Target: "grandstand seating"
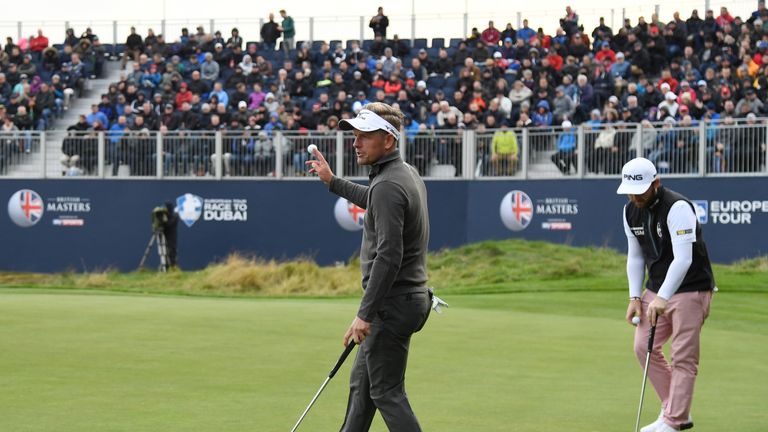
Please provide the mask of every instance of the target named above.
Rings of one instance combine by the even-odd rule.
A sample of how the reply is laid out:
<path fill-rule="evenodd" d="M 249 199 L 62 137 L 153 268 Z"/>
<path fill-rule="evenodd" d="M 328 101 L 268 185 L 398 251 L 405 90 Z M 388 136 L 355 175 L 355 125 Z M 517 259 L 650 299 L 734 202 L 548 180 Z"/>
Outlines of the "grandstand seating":
<path fill-rule="evenodd" d="M 768 10 L 762 9 L 745 20 L 725 14 L 690 20 L 612 29 L 601 26 L 588 33 L 568 24 L 556 35 L 536 34 L 527 39 L 487 44 L 480 39 L 441 38 L 388 41 L 383 44 L 369 39 L 361 41 L 362 54 L 352 52 L 353 40 L 330 40 L 327 55 L 320 51 L 326 41 L 310 41 L 308 56 L 301 51 L 303 40 L 287 53 L 282 50 L 264 50 L 258 41 L 246 42 L 239 53 L 229 46 L 218 52 L 209 36 L 161 46 L 146 39 L 138 71 L 130 69 L 110 86 L 116 90 L 96 89 L 108 97 L 97 108 L 107 119 L 104 130 L 119 130 L 118 120 L 127 105 L 136 105 L 139 95 L 151 104 L 149 113 L 137 114 L 141 107 L 132 106 L 125 128 L 135 134 L 141 129 L 232 131 L 266 128 L 273 114 L 278 116 L 281 131 L 308 131 L 332 129 L 340 118 L 354 116 L 357 90 L 364 90 L 367 101 L 397 102 L 412 124 L 426 126 L 428 130 L 468 129 L 483 132 L 505 125 L 516 129 L 557 127 L 564 121 L 596 130 L 620 123 L 627 125 L 647 120 L 662 128 L 662 120 L 676 129 L 726 121 L 743 122 L 749 113 L 759 117 L 768 112 L 768 56 Z M 78 38 L 56 45 L 56 61 L 48 64 L 38 55 L 32 57 L 38 73 L 27 80 L 51 81 L 54 74 L 66 77 L 66 82 L 55 84 L 55 106 L 66 106 L 65 94 L 82 95 L 89 79 L 102 73 L 104 62 L 126 55 L 126 44 L 97 44 L 91 35 L 83 48 Z M 177 96 L 182 82 L 190 83 L 192 70 L 199 69 L 206 53 L 212 53 L 218 71 L 218 78 L 206 81 L 208 92 L 195 85 L 187 114 Z M 5 107 L 4 116 L 11 116 L 39 91 L 37 86 L 23 89 L 25 98 L 0 93 L 0 101 Z M 32 129 L 46 130 L 59 112 L 34 107 Z M 225 88 L 218 98 L 230 100 L 217 115 L 220 124 L 210 122 L 218 107 L 203 108 L 214 96 L 210 89 L 216 81 Z M 251 44 L 258 46 L 251 59 L 255 73 L 235 74 Z M 460 113 L 449 123 L 431 107 L 444 101 Z M 71 62 L 70 47 L 80 52 L 83 62 L 73 72 L 54 65 Z M 353 78 L 360 62 L 366 62 L 365 84 L 356 85 Z M 412 61 L 420 57 L 421 49 L 426 50 L 426 70 L 413 70 Z M 15 91 L 20 75 L 8 71 L 9 60 L 2 67 Z M 392 48 L 398 61 L 392 66 L 382 56 L 385 47 Z M 449 57 L 443 71 L 437 72 L 440 51 L 445 49 Z M 277 77 L 288 62 L 293 67 L 283 82 Z M 396 73 L 398 83 L 391 84 L 380 70 Z M 705 143 L 716 153 L 716 132 Z M 760 161 L 761 142 L 749 157 Z M 99 115 L 86 112 L 90 128 Z M 273 94 L 277 103 L 266 104 L 266 93 Z M 137 116 L 147 117 L 139 130 L 135 123 Z M 405 99 L 398 100 L 397 89 L 406 90 Z M 344 55 L 336 56 L 336 45 L 344 47 Z M 733 139 L 729 147 L 737 147 L 743 139 Z M 239 111 L 238 101 L 246 102 L 246 111 Z M 14 48 L 11 43 L 3 50 L 10 56 Z M 238 92 L 237 83 L 246 84 L 245 92 Z M 333 82 L 337 73 L 343 77 L 340 85 Z M 459 51 L 460 42 L 466 42 L 467 51 Z M 305 75 L 300 84 L 296 75 L 299 71 Z M 454 98 L 457 90 L 463 94 L 461 101 Z M 323 69 L 325 60 L 331 61 L 330 69 Z M 348 99 L 338 100 L 341 89 Z M 426 92 L 417 90 L 423 80 Z M 167 113 L 164 109 L 168 103 L 174 108 Z M 126 101 L 118 104 L 120 94 Z M 256 64 L 259 56 L 265 63 Z M 556 149 L 548 148 L 551 157 Z"/>

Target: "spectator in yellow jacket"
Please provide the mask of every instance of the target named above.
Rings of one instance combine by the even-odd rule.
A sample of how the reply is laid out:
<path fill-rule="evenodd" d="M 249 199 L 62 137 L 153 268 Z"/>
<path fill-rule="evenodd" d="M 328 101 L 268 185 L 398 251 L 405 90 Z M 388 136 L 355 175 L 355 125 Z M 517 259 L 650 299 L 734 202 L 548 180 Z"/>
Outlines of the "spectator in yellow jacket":
<path fill-rule="evenodd" d="M 506 121 L 502 121 L 501 128 L 494 133 L 491 145 L 491 160 L 493 168 L 493 174 L 497 176 L 506 176 L 515 174 L 517 167 L 519 150 L 517 138 L 515 132 L 509 129 Z"/>

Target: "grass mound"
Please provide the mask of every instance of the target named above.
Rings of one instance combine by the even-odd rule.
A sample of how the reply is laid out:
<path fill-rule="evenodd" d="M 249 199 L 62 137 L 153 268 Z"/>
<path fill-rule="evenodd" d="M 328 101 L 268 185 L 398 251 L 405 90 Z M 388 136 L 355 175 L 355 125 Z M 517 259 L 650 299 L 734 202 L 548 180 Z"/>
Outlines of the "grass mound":
<path fill-rule="evenodd" d="M 436 253 L 430 257 L 429 266 L 431 281 L 436 287 L 452 291 L 495 292 L 548 290 L 574 290 L 584 278 L 599 278 L 603 283 L 590 289 L 607 288 L 624 275 L 624 256 L 610 249 L 589 247 L 580 248 L 544 242 L 536 242 L 520 240 L 482 242 Z"/>
<path fill-rule="evenodd" d="M 199 271 L 180 271 L 160 273 L 145 270 L 127 273 L 108 271 L 83 274 L 75 273 L 52 274 L 0 273 L 0 286 L 34 288 L 95 289 L 121 291 L 216 296 L 335 296 L 356 295 L 360 289 L 359 263 L 354 261 L 342 266 L 322 267 L 309 259 L 281 262 L 234 254 Z M 575 247 L 543 242 L 518 240 L 482 242 L 429 254 L 430 284 L 444 293 L 467 294 L 515 292 L 626 290 L 625 256 L 611 249 L 591 247 Z M 765 292 L 768 285 L 768 256 L 742 261 L 729 266 L 716 266 L 715 274 L 720 289 Z"/>

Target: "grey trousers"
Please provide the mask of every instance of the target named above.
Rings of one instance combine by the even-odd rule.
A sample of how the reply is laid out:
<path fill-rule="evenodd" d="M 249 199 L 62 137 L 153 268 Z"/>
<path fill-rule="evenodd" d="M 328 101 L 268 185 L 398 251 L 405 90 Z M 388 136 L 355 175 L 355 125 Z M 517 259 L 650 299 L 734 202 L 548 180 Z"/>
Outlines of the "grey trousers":
<path fill-rule="evenodd" d="M 360 346 L 350 375 L 350 391 L 345 420 L 341 428 L 341 432 L 368 432 L 377 408 L 379 410 L 389 430 L 399 432 L 421 432 L 418 421 L 409 404 L 404 385 L 409 345 L 412 334 L 420 330 L 427 320 L 431 304 L 430 296 L 425 287 L 423 292 L 404 294 L 386 298 L 377 316 L 371 324 L 371 331 Z"/>

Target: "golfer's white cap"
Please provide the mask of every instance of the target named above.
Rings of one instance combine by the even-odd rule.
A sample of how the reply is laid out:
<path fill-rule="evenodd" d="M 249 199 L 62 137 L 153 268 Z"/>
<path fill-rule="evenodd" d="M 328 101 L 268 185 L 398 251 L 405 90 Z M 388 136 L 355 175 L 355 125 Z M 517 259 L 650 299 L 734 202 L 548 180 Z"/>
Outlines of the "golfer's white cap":
<path fill-rule="evenodd" d="M 344 119 L 339 122 L 339 128 L 343 130 L 350 130 L 355 129 L 364 132 L 369 132 L 378 130 L 382 130 L 394 136 L 398 141 L 400 138 L 400 133 L 393 125 L 374 112 L 367 109 L 362 109 L 354 119 Z"/>
<path fill-rule="evenodd" d="M 647 159 L 639 157 L 631 160 L 624 165 L 622 171 L 622 182 L 617 190 L 617 194 L 624 194 L 639 195 L 646 192 L 657 177 L 657 170 L 653 163 Z"/>

